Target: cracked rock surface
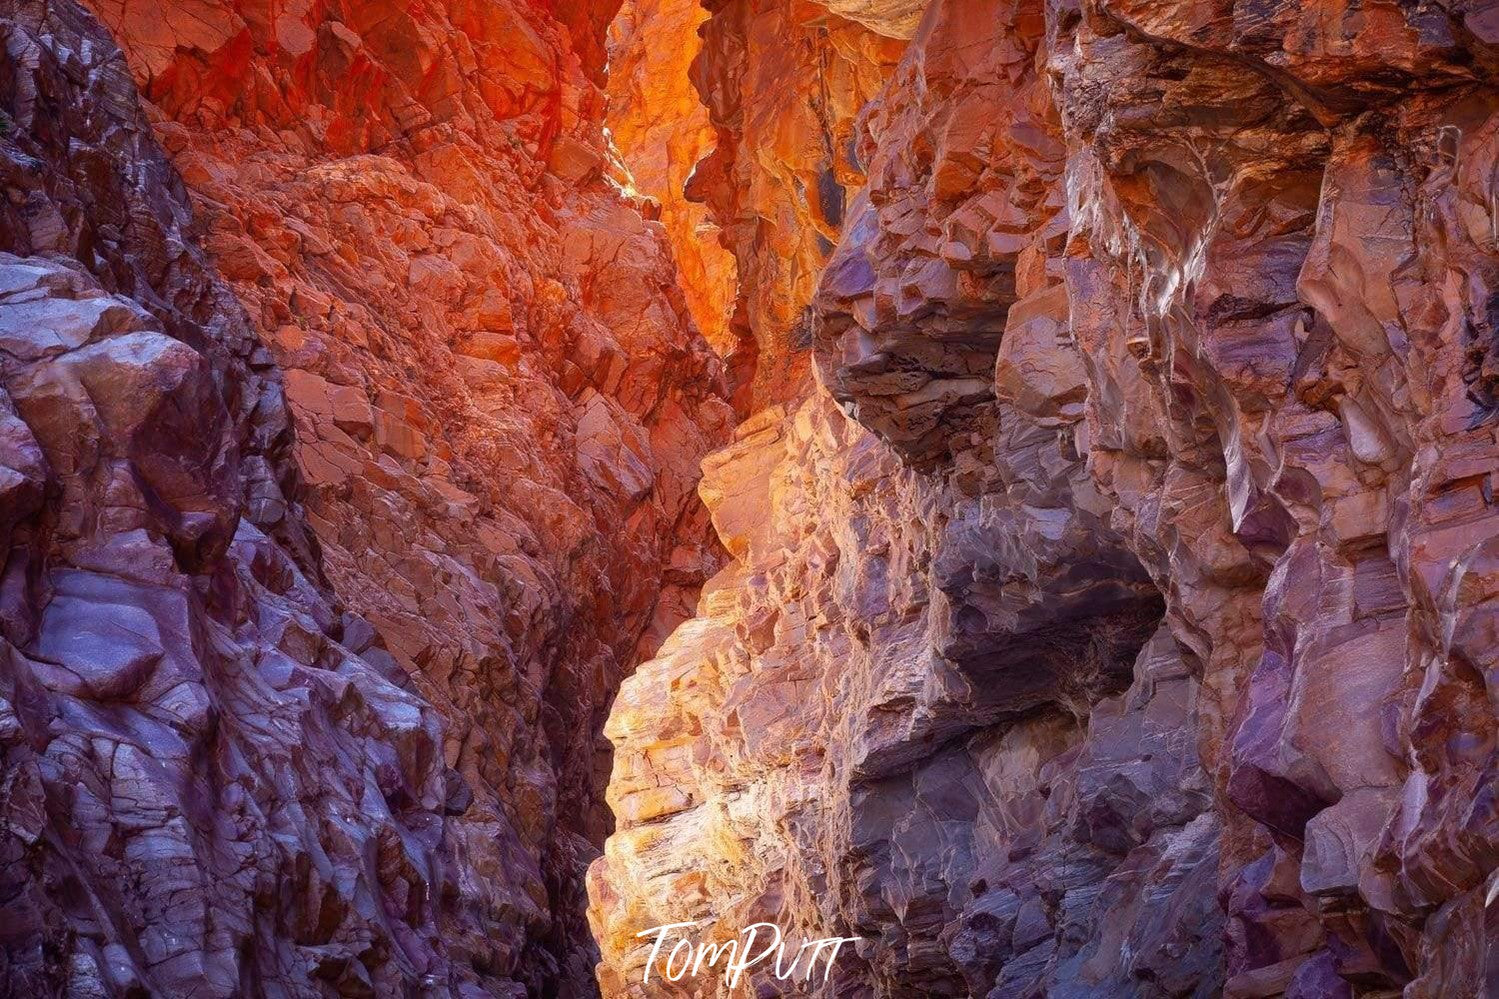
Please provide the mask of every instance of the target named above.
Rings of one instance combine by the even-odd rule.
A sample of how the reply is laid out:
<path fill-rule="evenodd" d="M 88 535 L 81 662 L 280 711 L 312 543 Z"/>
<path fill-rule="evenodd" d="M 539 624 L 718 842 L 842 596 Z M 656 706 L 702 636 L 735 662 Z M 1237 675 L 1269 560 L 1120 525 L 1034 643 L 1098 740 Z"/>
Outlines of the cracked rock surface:
<path fill-rule="evenodd" d="M 879 94 L 859 115 L 856 161 L 866 170 L 813 297 L 812 352 L 818 379 L 801 401 L 760 415 L 708 464 L 702 491 L 734 562 L 706 590 L 697 614 L 625 686 L 606 730 L 618 751 L 610 791 L 621 825 L 590 877 L 606 994 L 641 995 L 639 926 L 698 919 L 710 938 L 764 918 L 809 937 L 862 936 L 825 984 L 755 978 L 757 995 L 897 996 L 1486 995 L 1494 992 L 1495 716 L 1492 676 L 1495 418 L 1492 304 L 1499 257 L 1492 172 L 1499 121 L 1494 16 L 1487 4 L 1375 6 L 934 0 Z M 714 978 L 676 985 L 682 995 L 717 995 Z"/>
<path fill-rule="evenodd" d="M 94 12 L 53 1 L 1 5 L 0 239 L 0 552 L 0 816 L 0 975 L 6 994 L 155 995 L 592 995 L 596 952 L 584 924 L 583 872 L 613 823 L 601 799 L 608 754 L 596 735 L 620 675 L 681 619 L 720 558 L 694 490 L 700 457 L 730 426 L 720 363 L 692 327 L 663 234 L 615 184 L 601 131 L 604 6 L 572 5 L 558 15 L 498 2 L 430 11 L 401 4 L 97 3 Z"/>

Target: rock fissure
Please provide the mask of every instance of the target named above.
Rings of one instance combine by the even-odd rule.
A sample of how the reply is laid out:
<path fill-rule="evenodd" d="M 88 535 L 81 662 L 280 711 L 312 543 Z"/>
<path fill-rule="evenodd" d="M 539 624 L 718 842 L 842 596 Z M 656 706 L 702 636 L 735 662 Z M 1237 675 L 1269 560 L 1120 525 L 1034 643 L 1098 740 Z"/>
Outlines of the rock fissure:
<path fill-rule="evenodd" d="M 723 0 L 449 1 L 15 0 L 0 3 L 0 986 L 4 995 L 869 997 L 1492 995 L 1495 978 L 1496 772 L 1493 339 L 1498 295 L 1499 19 L 1487 1 L 1254 5 L 1205 0 Z M 684 924 L 701 956 L 768 921 L 790 940 L 849 940 L 817 975 L 646 974 L 653 927 Z"/>

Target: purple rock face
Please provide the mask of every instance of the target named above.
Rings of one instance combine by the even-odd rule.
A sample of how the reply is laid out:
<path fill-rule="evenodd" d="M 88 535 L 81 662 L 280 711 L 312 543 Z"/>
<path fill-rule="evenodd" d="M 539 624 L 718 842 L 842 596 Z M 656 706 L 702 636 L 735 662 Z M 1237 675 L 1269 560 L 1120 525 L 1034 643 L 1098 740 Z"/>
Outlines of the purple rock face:
<path fill-rule="evenodd" d="M 366 623 L 339 610 L 324 584 L 294 496 L 288 420 L 278 379 L 249 332 L 241 309 L 191 238 L 185 196 L 137 107 L 128 69 L 100 26 L 76 7 L 35 5 L 0 19 L 6 116 L 0 158 L 5 187 L 0 258 L 0 536 L 6 555 L 0 602 L 0 975 L 6 995 L 391 993 L 416 980 L 458 983 L 441 939 L 443 901 L 457 872 L 444 828 L 445 778 L 438 717 L 377 646 Z"/>

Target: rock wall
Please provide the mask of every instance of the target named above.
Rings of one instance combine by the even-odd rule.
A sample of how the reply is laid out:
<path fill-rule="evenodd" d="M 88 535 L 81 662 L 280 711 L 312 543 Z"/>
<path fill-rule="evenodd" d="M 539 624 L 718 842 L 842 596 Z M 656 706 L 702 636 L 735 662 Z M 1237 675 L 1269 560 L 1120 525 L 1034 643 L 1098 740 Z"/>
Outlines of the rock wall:
<path fill-rule="evenodd" d="M 605 135 L 609 3 L 200 2 L 14 0 L 0 17 L 0 978 L 8 995 L 593 995 L 654 997 L 726 995 L 713 974 L 642 986 L 649 926 L 692 920 L 703 943 L 770 919 L 796 938 L 858 936 L 824 979 L 759 967 L 735 994 L 841 996 L 1478 996 L 1498 993 L 1495 654 L 1496 295 L 1499 282 L 1499 17 L 1484 3 L 1262 5 L 1104 0 L 734 0 L 640 0 L 614 31 L 614 106 L 626 169 Z M 667 121 L 686 96 L 684 73 L 706 111 Z M 733 262 L 697 247 L 707 222 Z"/>
<path fill-rule="evenodd" d="M 1057 21 L 1052 63 L 1071 146 L 1073 232 L 1066 266 L 1074 335 L 1091 375 L 1086 434 L 1097 479 L 1119 499 L 1119 524 L 1167 594 L 1174 635 L 1201 662 L 1205 684 L 1219 690 L 1220 716 L 1208 733 L 1225 830 L 1222 893 L 1229 918 L 1229 991 L 1311 995 L 1398 988 L 1413 996 L 1486 994 L 1496 987 L 1484 918 L 1497 834 L 1482 790 L 1493 774 L 1493 704 L 1471 636 L 1494 614 L 1481 566 L 1495 540 L 1487 477 L 1496 428 L 1483 374 L 1496 248 L 1488 163 L 1499 109 L 1491 18 L 1478 8 L 1268 11 L 1211 25 L 1173 5 L 1105 7 L 1075 22 Z M 1191 108 L 1184 121 L 1163 110 Z"/>
<path fill-rule="evenodd" d="M 96 3 L 102 25 L 67 1 L 2 4 L 0 167 L 5 172 L 0 476 L 5 572 L 0 610 L 4 992 L 47 994 L 393 994 L 592 995 L 596 952 L 584 923 L 583 871 L 613 823 L 602 799 L 609 750 L 597 734 L 620 676 L 684 616 L 721 559 L 695 492 L 699 459 L 730 427 L 720 363 L 692 326 L 662 230 L 609 180 L 601 70 L 610 5 L 409 4 Z"/>
<path fill-rule="evenodd" d="M 1030 920 L 1015 954 L 1053 934 L 1042 900 L 1058 884 L 1094 891 L 1113 873 L 1117 898 L 1070 918 L 1128 925 L 1130 875 L 1173 866 L 1201 895 L 1184 892 L 1178 926 L 1138 928 L 1140 952 L 1150 954 L 1171 931 L 1213 952 L 1215 834 L 1210 788 L 1182 731 L 1196 720 L 1196 688 L 1172 643 L 1157 634 L 1161 603 L 1143 570 L 1085 502 L 1097 500 L 1081 462 L 1062 453 L 1056 430 L 1017 420 L 982 471 L 936 479 L 905 467 L 891 450 L 819 395 L 789 414 L 770 409 L 741 428 L 739 441 L 709 461 L 702 489 L 725 542 L 740 558 L 707 588 L 699 614 L 624 684 L 606 731 L 618 747 L 609 797 L 621 827 L 592 873 L 593 917 L 606 953 L 605 994 L 675 995 L 667 985 L 640 986 L 649 944 L 634 934 L 664 923 L 709 920 L 725 940 L 759 919 L 780 922 L 796 938 L 854 934 L 872 942 L 836 965 L 827 994 L 962 995 L 1004 959 L 1017 910 Z M 940 938 L 970 902 L 972 928 L 959 941 Z M 714 994 L 701 975 L 679 994 Z M 971 968 L 949 956 L 948 947 L 964 950 Z M 1025 984 L 1038 969 L 1011 969 Z"/>
<path fill-rule="evenodd" d="M 709 464 L 702 491 L 735 562 L 706 589 L 698 614 L 626 683 L 607 729 L 618 754 L 609 794 L 621 824 L 589 878 L 606 995 L 721 995 L 714 974 L 640 988 L 648 944 L 633 933 L 665 922 L 698 921 L 697 939 L 726 939 L 761 918 L 808 937 L 861 936 L 827 981 L 780 980 L 763 965 L 744 994 L 869 996 L 1493 994 L 1495 738 L 1492 667 L 1495 417 L 1490 365 L 1499 224 L 1492 199 L 1499 24 L 1486 5 L 1363 6 L 933 0 L 891 78 L 864 113 L 857 158 L 868 170 L 819 283 L 812 334 L 820 384 L 806 401 L 758 416 Z"/>

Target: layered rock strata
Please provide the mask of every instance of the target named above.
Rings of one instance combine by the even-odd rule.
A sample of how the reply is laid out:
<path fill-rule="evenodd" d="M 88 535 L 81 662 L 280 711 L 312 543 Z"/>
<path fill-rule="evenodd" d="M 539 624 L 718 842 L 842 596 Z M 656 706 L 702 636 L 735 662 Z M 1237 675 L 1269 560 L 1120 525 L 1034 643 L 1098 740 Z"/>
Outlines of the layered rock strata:
<path fill-rule="evenodd" d="M 3 824 L 5 990 L 46 994 L 592 994 L 595 951 L 583 921 L 582 873 L 613 822 L 601 799 L 609 751 L 596 735 L 620 675 L 684 617 L 719 557 L 694 492 L 700 456 L 729 429 L 720 364 L 692 327 L 662 230 L 609 180 L 601 85 L 607 5 L 574 5 L 559 13 L 518 5 L 104 3 L 93 18 L 65 1 L 2 5 L 4 213 L 3 466 Z"/>
<path fill-rule="evenodd" d="M 761 995 L 1484 995 L 1494 992 L 1495 766 L 1489 551 L 1494 546 L 1490 299 L 1499 256 L 1492 196 L 1497 24 L 1485 5 L 1338 8 L 935 0 L 886 86 L 865 112 L 858 161 L 869 166 L 814 301 L 818 392 L 783 419 L 771 414 L 710 463 L 703 493 L 736 563 L 708 589 L 698 613 L 626 685 L 607 730 L 618 748 L 610 794 L 622 825 L 590 876 L 606 994 L 644 994 L 640 927 L 692 919 L 709 938 L 767 918 L 808 937 L 862 936 L 829 983 L 779 981 L 763 966 L 750 987 Z M 1039 662 L 1029 651 L 1040 637 L 1090 642 Z M 698 976 L 676 994 L 715 995 L 715 979 Z M 1104 593 L 1133 597 L 1125 628 Z"/>

